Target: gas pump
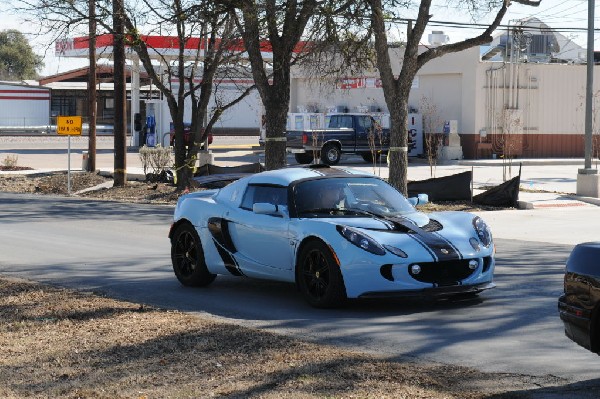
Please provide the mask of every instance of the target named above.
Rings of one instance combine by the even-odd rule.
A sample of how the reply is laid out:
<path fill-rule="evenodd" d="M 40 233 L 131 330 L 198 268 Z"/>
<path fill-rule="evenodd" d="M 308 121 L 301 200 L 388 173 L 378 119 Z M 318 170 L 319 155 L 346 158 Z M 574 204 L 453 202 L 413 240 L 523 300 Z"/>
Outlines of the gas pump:
<path fill-rule="evenodd" d="M 156 145 L 156 134 L 155 130 L 156 128 L 156 124 L 155 117 L 152 115 L 146 117 L 146 145 L 149 147 L 155 147 Z"/>

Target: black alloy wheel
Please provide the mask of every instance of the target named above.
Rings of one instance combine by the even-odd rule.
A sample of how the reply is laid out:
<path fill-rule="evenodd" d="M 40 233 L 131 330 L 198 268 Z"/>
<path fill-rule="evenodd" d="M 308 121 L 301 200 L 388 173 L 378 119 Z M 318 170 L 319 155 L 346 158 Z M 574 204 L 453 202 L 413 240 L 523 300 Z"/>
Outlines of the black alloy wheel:
<path fill-rule="evenodd" d="M 343 304 L 346 299 L 346 293 L 344 284 L 340 269 L 336 263 L 329 247 L 320 241 L 315 240 L 306 244 L 302 250 L 299 259 L 299 264 L 297 268 L 297 282 L 301 291 L 306 299 L 312 306 L 320 308 L 328 308 L 337 307 Z"/>
<path fill-rule="evenodd" d="M 215 280 L 216 275 L 209 272 L 206 265 L 203 251 L 200 239 L 194 227 L 187 223 L 179 226 L 173 235 L 172 241 L 171 254 L 173 269 L 177 278 L 183 285 L 199 287 L 208 285 Z"/>

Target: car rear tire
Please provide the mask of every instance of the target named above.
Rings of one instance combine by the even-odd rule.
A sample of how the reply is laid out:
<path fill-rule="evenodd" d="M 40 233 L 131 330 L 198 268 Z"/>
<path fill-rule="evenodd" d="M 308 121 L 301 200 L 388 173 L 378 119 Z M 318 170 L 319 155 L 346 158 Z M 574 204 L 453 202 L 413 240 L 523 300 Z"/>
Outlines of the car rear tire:
<path fill-rule="evenodd" d="M 331 165 L 335 165 L 339 163 L 341 156 L 341 151 L 340 147 L 336 144 L 332 143 L 326 143 L 323 147 L 321 153 L 321 160 L 324 164 Z"/>
<path fill-rule="evenodd" d="M 312 153 L 295 153 L 294 156 L 297 163 L 302 164 L 310 164 L 313 160 L 314 158 Z"/>
<path fill-rule="evenodd" d="M 309 242 L 302 248 L 296 270 L 296 280 L 300 290 L 307 301 L 311 305 L 318 308 L 332 308 L 342 306 L 347 299 L 345 287 L 339 265 L 337 264 L 329 247 L 321 241 L 315 240 Z"/>
<path fill-rule="evenodd" d="M 209 285 L 215 280 L 216 275 L 209 272 L 206 265 L 201 241 L 196 230 L 192 225 L 185 223 L 176 228 L 171 241 L 171 256 L 174 273 L 179 281 L 185 286 L 189 286 L 200 287 Z"/>

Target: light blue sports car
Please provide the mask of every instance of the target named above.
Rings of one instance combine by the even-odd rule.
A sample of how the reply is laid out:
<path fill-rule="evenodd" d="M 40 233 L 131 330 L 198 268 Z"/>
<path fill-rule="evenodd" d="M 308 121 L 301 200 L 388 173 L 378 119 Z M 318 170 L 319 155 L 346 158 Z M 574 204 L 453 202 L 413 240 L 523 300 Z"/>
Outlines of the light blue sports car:
<path fill-rule="evenodd" d="M 490 230 L 480 217 L 464 212 L 439 212 L 426 214 L 416 210 L 413 204 L 427 199 L 424 195 L 408 200 L 395 189 L 377 176 L 353 170 L 315 165 L 308 167 L 283 169 L 264 172 L 245 177 L 222 188 L 191 193 L 180 197 L 174 213 L 174 222 L 169 233 L 173 269 L 179 281 L 185 286 L 205 286 L 213 282 L 218 274 L 275 280 L 294 283 L 310 304 L 316 307 L 333 307 L 341 305 L 348 298 L 388 297 L 421 295 L 435 296 L 474 295 L 493 287 L 494 247 Z"/>

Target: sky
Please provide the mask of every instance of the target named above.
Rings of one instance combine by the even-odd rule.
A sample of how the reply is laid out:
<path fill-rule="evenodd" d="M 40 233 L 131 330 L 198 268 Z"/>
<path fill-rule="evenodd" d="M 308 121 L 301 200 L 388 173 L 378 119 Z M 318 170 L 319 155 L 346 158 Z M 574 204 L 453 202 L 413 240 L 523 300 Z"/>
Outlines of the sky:
<path fill-rule="evenodd" d="M 540 7 L 529 7 L 518 4 L 511 5 L 507 14 L 501 24 L 509 24 L 516 20 L 533 16 L 541 20 L 551 27 L 568 37 L 572 37 L 575 42 L 583 47 L 587 47 L 587 24 L 588 2 L 584 0 L 542 0 Z M 44 57 L 45 66 L 41 72 L 42 77 L 88 65 L 85 59 L 72 59 L 55 57 L 53 43 L 44 42 L 44 38 L 37 37 L 35 27 L 24 23 L 20 16 L 11 12 L 9 2 L 3 1 L 0 7 L 0 30 L 11 29 L 18 29 L 26 35 L 36 52 Z M 449 36 L 451 42 L 458 41 L 476 34 L 476 30 L 446 26 L 445 22 L 452 23 L 458 22 L 469 23 L 489 23 L 493 17 L 489 16 L 476 21 L 463 12 L 444 6 L 432 6 L 433 21 L 442 21 L 442 25 L 429 27 L 423 40 L 426 42 L 428 34 L 433 30 L 440 30 Z M 597 3 L 595 9 L 595 26 L 600 26 L 600 4 Z M 600 33 L 596 33 L 595 38 L 595 49 L 600 50 Z M 398 34 L 401 35 L 405 27 L 398 27 Z M 438 4 L 448 4 L 444 1 Z"/>

